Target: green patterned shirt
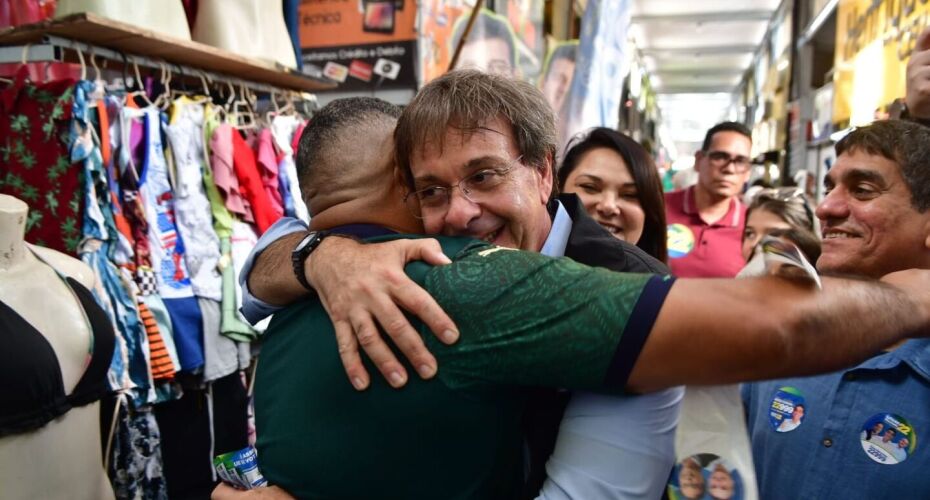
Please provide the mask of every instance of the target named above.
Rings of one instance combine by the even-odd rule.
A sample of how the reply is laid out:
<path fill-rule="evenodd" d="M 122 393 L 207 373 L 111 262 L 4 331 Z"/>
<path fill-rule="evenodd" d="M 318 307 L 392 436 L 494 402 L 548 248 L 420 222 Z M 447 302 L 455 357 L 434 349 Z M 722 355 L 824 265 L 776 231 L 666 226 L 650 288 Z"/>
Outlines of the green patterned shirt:
<path fill-rule="evenodd" d="M 256 419 L 260 468 L 269 480 L 300 498 L 516 498 L 522 483 L 522 436 L 520 421 L 526 388 L 537 386 L 621 392 L 672 282 L 668 279 L 651 275 L 621 274 L 579 265 L 568 258 L 554 259 L 534 253 L 506 249 L 471 240 L 444 237 L 439 240 L 454 264 L 434 267 L 419 262 L 408 265 L 407 274 L 429 291 L 462 330 L 460 340 L 450 347 L 439 342 L 419 321 L 412 319 L 440 366 L 435 378 L 426 382 L 413 375 L 402 390 L 391 389 L 371 364 L 365 361 L 373 382 L 365 392 L 356 392 L 348 381 L 339 358 L 331 322 L 317 299 L 299 303 L 277 314 L 266 332 L 256 382 Z"/>

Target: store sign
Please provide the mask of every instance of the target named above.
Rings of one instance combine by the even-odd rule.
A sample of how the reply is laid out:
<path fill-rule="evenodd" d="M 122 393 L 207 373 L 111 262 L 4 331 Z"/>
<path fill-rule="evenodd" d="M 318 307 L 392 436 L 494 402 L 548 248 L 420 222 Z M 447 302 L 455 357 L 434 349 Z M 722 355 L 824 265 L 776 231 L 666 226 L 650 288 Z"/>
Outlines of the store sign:
<path fill-rule="evenodd" d="M 336 91 L 370 91 L 379 89 L 416 88 L 415 62 L 416 58 L 416 6 L 414 0 L 303 0 L 299 6 L 300 32 L 304 73 L 319 78 L 325 78 L 337 83 Z"/>
<path fill-rule="evenodd" d="M 542 29 L 543 2 L 539 0 L 511 0 L 503 3 L 498 12 L 482 9 L 477 13 L 475 22 L 462 47 L 456 68 L 472 68 L 487 72 L 506 75 L 532 81 L 539 75 L 542 65 L 543 43 Z M 463 36 L 473 9 L 473 3 L 460 0 L 423 0 L 421 4 L 423 25 L 420 36 L 421 62 L 423 82 L 426 83 L 448 71 L 455 50 Z"/>
<path fill-rule="evenodd" d="M 862 125 L 870 122 L 882 114 L 882 108 L 905 95 L 906 64 L 921 31 L 930 24 L 930 4 L 925 0 L 840 0 L 837 9 L 837 31 L 834 73 L 834 93 L 833 122 L 838 123 L 848 122 L 852 125 Z"/>

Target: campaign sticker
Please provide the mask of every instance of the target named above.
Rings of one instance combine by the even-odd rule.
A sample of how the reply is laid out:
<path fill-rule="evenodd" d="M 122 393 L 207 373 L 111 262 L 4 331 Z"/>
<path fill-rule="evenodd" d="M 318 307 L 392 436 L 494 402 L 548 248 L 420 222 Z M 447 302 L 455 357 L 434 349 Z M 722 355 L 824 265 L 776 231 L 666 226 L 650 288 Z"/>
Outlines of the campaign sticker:
<path fill-rule="evenodd" d="M 771 402 L 769 410 L 769 419 L 772 426 L 776 432 L 789 432 L 794 430 L 801 425 L 806 414 L 806 407 L 805 400 L 802 394 L 796 387 L 785 386 L 779 388 L 775 393 Z"/>
<path fill-rule="evenodd" d="M 692 500 L 708 498 L 727 500 L 742 500 L 744 496 L 744 489 L 742 479 L 738 471 L 726 460 L 714 454 L 704 453 L 690 456 L 679 462 L 673 470 L 667 488 L 668 497 L 672 500 Z"/>
<path fill-rule="evenodd" d="M 376 74 L 388 79 L 395 80 L 399 74 L 401 67 L 399 63 L 389 60 L 380 57 L 376 62 L 373 71 Z"/>
<path fill-rule="evenodd" d="M 371 81 L 372 73 L 372 65 L 368 63 L 358 60 L 353 60 L 349 67 L 349 76 L 367 82 Z"/>
<path fill-rule="evenodd" d="M 695 239 L 691 229 L 682 224 L 676 223 L 668 226 L 667 231 L 667 239 L 668 253 L 670 258 L 680 258 L 686 256 L 693 250 L 695 243 Z"/>
<path fill-rule="evenodd" d="M 881 413 L 875 415 L 866 421 L 860 432 L 860 440 L 863 450 L 870 459 L 881 464 L 897 464 L 906 460 L 916 450 L 917 438 L 916 433 L 907 420 L 899 415 L 887 413 Z"/>
<path fill-rule="evenodd" d="M 341 83 L 346 81 L 348 73 L 348 69 L 346 66 L 331 61 L 326 63 L 323 72 L 326 77 Z"/>

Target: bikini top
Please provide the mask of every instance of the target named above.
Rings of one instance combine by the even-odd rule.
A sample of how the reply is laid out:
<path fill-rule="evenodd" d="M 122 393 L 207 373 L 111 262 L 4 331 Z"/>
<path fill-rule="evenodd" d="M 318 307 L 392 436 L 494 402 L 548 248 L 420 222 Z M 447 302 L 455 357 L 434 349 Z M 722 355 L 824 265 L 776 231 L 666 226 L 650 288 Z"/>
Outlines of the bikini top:
<path fill-rule="evenodd" d="M 89 360 L 84 373 L 71 394 L 65 394 L 61 370 L 57 356 L 48 340 L 19 314 L 0 300 L 0 400 L 0 437 L 29 431 L 39 428 L 75 407 L 83 406 L 98 400 L 108 391 L 107 374 L 113 357 L 115 342 L 114 331 L 107 315 L 94 299 L 91 293 L 79 283 L 55 270 L 58 275 L 80 302 L 85 320 L 91 332 L 91 339 L 88 352 Z"/>

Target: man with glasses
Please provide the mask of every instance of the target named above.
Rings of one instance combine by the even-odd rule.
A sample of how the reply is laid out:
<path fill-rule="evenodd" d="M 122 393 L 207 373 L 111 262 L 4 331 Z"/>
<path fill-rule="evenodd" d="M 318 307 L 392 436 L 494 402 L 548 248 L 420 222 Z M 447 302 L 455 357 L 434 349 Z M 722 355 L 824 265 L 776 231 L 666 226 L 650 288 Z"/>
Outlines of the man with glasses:
<path fill-rule="evenodd" d="M 686 189 L 667 193 L 665 197 L 668 228 L 669 263 L 673 274 L 678 277 L 735 277 L 745 264 L 741 251 L 742 238 L 745 222 L 745 207 L 740 200 L 743 187 L 749 176 L 751 164 L 750 156 L 752 144 L 751 133 L 744 125 L 733 122 L 722 122 L 708 130 L 701 149 L 695 155 L 695 169 L 698 175 L 698 184 Z"/>
<path fill-rule="evenodd" d="M 459 451 L 448 444 L 434 457 L 398 427 L 450 425 L 449 436 L 459 436 L 460 414 L 445 409 L 441 418 L 402 398 L 430 383 L 406 378 L 406 369 L 417 369 L 424 378 L 439 377 L 430 387 L 449 387 L 449 377 L 479 374 L 486 385 L 494 376 L 536 373 L 565 376 L 591 364 L 574 352 L 595 345 L 572 337 L 522 337 L 507 327 L 508 318 L 531 332 L 553 332 L 556 326 L 589 335 L 582 310 L 561 315 L 567 303 L 586 303 L 593 281 L 566 281 L 561 291 L 527 281 L 527 299 L 517 306 L 512 293 L 512 261 L 471 274 L 463 273 L 458 286 L 488 285 L 485 302 L 450 310 L 462 328 L 462 338 L 453 347 L 438 344 L 419 321 L 398 326 L 393 320 L 380 320 L 412 363 L 401 365 L 374 327 L 370 305 L 371 289 L 382 307 L 400 290 L 420 290 L 402 274 L 382 268 L 402 268 L 417 245 L 407 241 L 362 245 L 346 238 L 292 235 L 263 251 L 247 283 L 269 300 L 285 303 L 307 293 L 300 279 L 320 286 L 320 298 L 333 320 L 313 323 L 327 331 L 305 331 L 293 315 L 290 321 L 291 336 L 330 344 L 310 352 L 291 343 L 265 354 L 264 366 L 294 366 L 327 372 L 290 378 L 294 391 L 302 397 L 323 397 L 316 391 L 333 391 L 316 408 L 327 409 L 339 418 L 313 429 L 327 439 L 371 431 L 368 425 L 386 425 L 383 434 L 346 448 L 351 454 L 327 454 L 326 468 L 350 469 L 370 481 L 407 482 L 405 473 L 390 474 L 387 467 L 411 467 L 397 453 L 437 466 L 450 464 L 445 455 Z M 451 73 L 427 85 L 406 109 L 395 134 L 396 155 L 407 191 L 418 192 L 417 199 L 434 200 L 414 211 L 429 233 L 463 234 L 517 248 L 560 252 L 610 268 L 650 268 L 649 261 L 582 215 L 584 210 L 568 196 L 550 205 L 553 117 L 540 92 L 527 84 L 471 71 Z M 831 302 L 858 288 L 834 287 L 829 294 L 812 294 L 799 285 L 775 280 L 744 283 L 690 283 L 671 291 L 686 303 L 667 302 L 666 324 L 653 329 L 638 360 L 633 362 L 627 390 L 648 392 L 684 382 L 715 383 L 770 375 L 774 372 L 821 370 L 833 355 L 845 356 L 869 347 L 849 329 L 896 327 L 887 309 L 846 326 L 848 301 Z M 626 448 L 632 434 L 674 433 L 674 418 L 666 426 L 642 409 L 643 397 L 627 397 L 609 410 L 602 405 L 596 414 L 613 417 L 620 447 L 578 445 L 577 436 L 591 437 L 584 418 L 568 429 L 571 439 L 562 443 L 553 458 L 563 471 L 547 494 L 594 498 L 600 490 L 633 498 L 656 498 L 656 492 L 643 486 L 657 476 L 664 485 L 672 457 L 652 441 L 640 451 Z M 339 176 L 363 165 L 356 157 L 342 157 L 376 141 L 361 128 L 337 143 L 332 137 L 322 144 L 336 144 L 338 158 L 346 163 L 327 176 L 300 179 L 314 216 L 315 230 L 330 227 L 334 220 L 375 223 L 391 217 L 411 216 L 399 193 L 390 205 L 394 184 L 356 178 L 337 182 Z M 808 306 L 829 314 L 813 327 L 829 330 L 815 336 L 794 332 L 791 343 L 825 338 L 851 344 L 829 353 L 805 348 L 786 365 L 761 363 L 781 350 L 782 334 L 764 339 L 805 311 L 788 305 L 801 297 Z M 450 320 L 436 320 L 435 311 L 404 300 L 437 334 L 454 328 Z M 358 398 L 385 398 L 365 411 L 346 410 L 341 404 L 354 401 L 352 386 L 368 389 Z M 434 282 L 427 286 L 446 307 L 469 296 L 457 290 L 437 291 Z M 393 393 L 380 378 L 370 382 L 365 368 L 381 370 L 392 387 L 408 382 L 412 387 Z M 442 368 L 410 346 L 426 341 L 441 360 Z M 388 200 L 376 209 L 362 202 L 362 193 L 376 193 Z M 301 143 L 298 165 L 304 166 L 317 148 Z M 484 344 L 488 332 L 509 332 L 506 342 Z M 523 254 L 492 247 L 486 255 L 496 259 Z M 539 356 L 540 349 L 568 356 L 567 363 Z M 346 365 L 350 383 L 338 375 L 337 349 Z M 606 449 L 630 455 L 625 460 L 604 459 Z M 635 348 L 607 349 L 607 354 L 638 355 Z M 363 367 L 356 345 L 366 348 L 372 361 Z M 716 349 L 695 351 L 691 340 L 714 344 Z M 779 306 L 785 311 L 776 321 L 763 312 Z M 292 247 L 298 264 L 294 275 L 289 262 Z M 321 211 L 325 199 L 338 204 L 333 210 Z M 333 479 L 322 469 L 311 478 Z M 377 465 L 370 464 L 374 452 L 383 454 Z M 301 259 L 318 243 L 306 265 Z M 519 399 L 503 398 L 501 409 Z M 314 119 L 317 125 L 328 123 L 322 114 Z M 422 252 L 428 255 L 439 249 L 434 244 Z M 674 389 L 668 405 L 675 409 Z M 567 379 L 562 386 L 578 386 Z"/>

